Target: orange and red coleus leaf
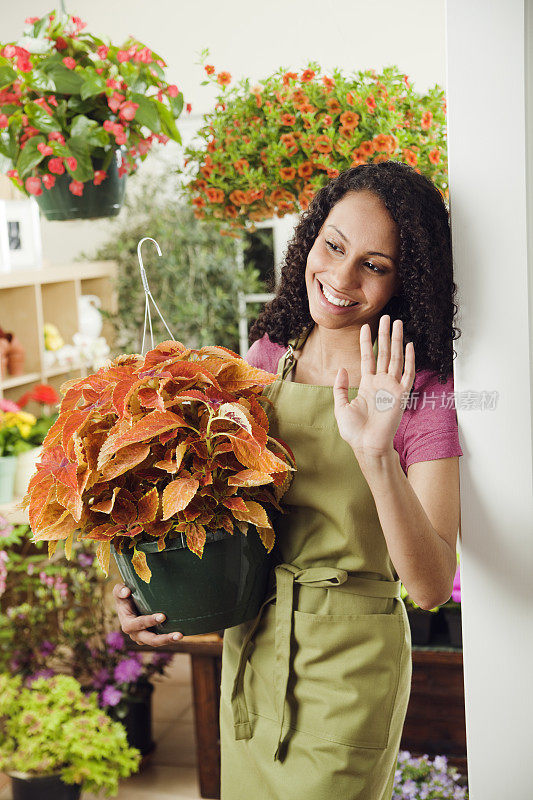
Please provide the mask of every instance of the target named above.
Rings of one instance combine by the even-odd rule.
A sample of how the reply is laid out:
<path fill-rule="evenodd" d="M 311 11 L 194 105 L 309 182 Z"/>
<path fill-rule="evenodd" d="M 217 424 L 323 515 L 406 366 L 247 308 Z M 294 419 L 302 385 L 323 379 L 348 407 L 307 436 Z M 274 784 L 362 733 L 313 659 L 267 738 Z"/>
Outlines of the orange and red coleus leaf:
<path fill-rule="evenodd" d="M 178 478 L 167 485 L 163 491 L 162 499 L 163 509 L 162 519 L 165 520 L 186 508 L 189 503 L 195 495 L 199 486 L 199 482 L 195 479 L 189 478 Z"/>

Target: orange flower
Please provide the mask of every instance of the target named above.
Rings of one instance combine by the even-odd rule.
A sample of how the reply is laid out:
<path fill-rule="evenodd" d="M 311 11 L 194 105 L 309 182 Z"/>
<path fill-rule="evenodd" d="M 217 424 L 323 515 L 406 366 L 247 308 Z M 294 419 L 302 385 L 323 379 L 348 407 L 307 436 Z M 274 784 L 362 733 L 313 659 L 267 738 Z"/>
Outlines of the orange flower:
<path fill-rule="evenodd" d="M 246 197 L 246 204 L 250 204 L 257 200 L 263 199 L 264 195 L 264 191 L 257 189 L 250 189 L 245 193 Z"/>
<path fill-rule="evenodd" d="M 220 203 L 224 202 L 225 196 L 223 190 L 211 187 L 206 190 L 207 198 L 210 203 Z"/>
<path fill-rule="evenodd" d="M 215 106 L 215 110 L 218 111 L 225 111 L 226 109 L 226 105 L 223 103 L 217 102 Z"/>
<path fill-rule="evenodd" d="M 324 114 L 320 119 L 321 124 L 324 126 L 330 126 L 333 124 L 333 120 L 331 116 L 328 114 Z"/>
<path fill-rule="evenodd" d="M 205 217 L 205 212 L 197 208 L 196 207 L 193 211 L 193 214 L 196 218 L 201 219 Z"/>
<path fill-rule="evenodd" d="M 438 148 L 434 148 L 434 149 L 430 151 L 428 157 L 431 163 L 436 164 L 440 163 L 440 155 L 441 157 L 440 151 Z"/>
<path fill-rule="evenodd" d="M 433 116 L 431 111 L 427 111 L 422 115 L 421 124 L 422 129 L 427 130 L 430 128 L 433 120 Z"/>
<path fill-rule="evenodd" d="M 306 210 L 309 206 L 310 202 L 305 195 L 301 193 L 301 194 L 298 195 L 298 199 L 300 206 L 302 210 Z"/>
<path fill-rule="evenodd" d="M 249 163 L 246 159 L 242 158 L 234 162 L 233 165 L 236 170 L 239 174 L 243 174 L 245 169 L 249 169 Z"/>
<path fill-rule="evenodd" d="M 281 116 L 281 124 L 285 126 L 290 126 L 294 125 L 296 121 L 296 117 L 292 114 L 286 113 Z"/>
<path fill-rule="evenodd" d="M 346 111 L 341 114 L 339 118 L 342 126 L 349 129 L 354 129 L 359 124 L 360 116 L 354 112 L 350 111 Z"/>
<path fill-rule="evenodd" d="M 303 103 L 298 106 L 299 111 L 303 114 L 306 113 L 316 113 L 317 109 L 316 107 L 309 103 Z"/>
<path fill-rule="evenodd" d="M 376 102 L 374 97 L 371 93 L 366 99 L 366 103 L 368 110 L 370 113 L 374 113 L 376 106 Z"/>
<path fill-rule="evenodd" d="M 282 216 L 286 213 L 292 213 L 294 210 L 294 203 L 285 201 L 279 201 L 277 209 L 279 214 Z"/>
<path fill-rule="evenodd" d="M 332 148 L 332 144 L 330 138 L 326 135 L 321 135 L 316 138 L 314 144 L 314 149 L 321 153 L 327 153 L 331 152 Z"/>
<path fill-rule="evenodd" d="M 275 90 L 274 94 L 279 103 L 282 104 L 285 102 L 286 98 L 286 94 L 282 95 L 280 92 L 276 91 Z"/>
<path fill-rule="evenodd" d="M 388 152 L 390 153 L 394 153 L 398 147 L 399 146 L 399 142 L 397 138 L 393 135 L 389 135 L 388 140 L 389 138 L 389 147 Z"/>
<path fill-rule="evenodd" d="M 333 113 L 337 113 L 341 110 L 341 106 L 339 102 L 336 98 L 328 98 L 326 102 L 326 104 L 329 110 Z"/>
<path fill-rule="evenodd" d="M 207 146 L 207 151 L 211 153 L 211 152 L 215 152 L 216 148 L 216 140 L 213 140 L 209 142 Z"/>
<path fill-rule="evenodd" d="M 292 167 L 285 167 L 280 169 L 279 173 L 282 180 L 287 181 L 293 180 L 296 175 L 296 169 Z"/>
<path fill-rule="evenodd" d="M 386 161 L 390 160 L 389 159 L 389 155 L 386 153 L 383 153 L 376 155 L 373 160 L 374 163 L 378 163 Z"/>
<path fill-rule="evenodd" d="M 212 74 L 215 70 L 214 66 L 212 65 L 206 65 L 204 68 L 207 74 Z"/>
<path fill-rule="evenodd" d="M 210 165 L 205 165 L 200 168 L 200 171 L 205 178 L 209 179 L 211 175 L 214 170 L 214 167 Z"/>
<path fill-rule="evenodd" d="M 200 196 L 193 198 L 192 202 L 195 207 L 200 208 L 206 205 L 206 202 L 204 198 Z"/>
<path fill-rule="evenodd" d="M 283 85 L 288 86 L 291 79 L 295 81 L 298 77 L 297 73 L 293 72 L 288 72 L 283 75 Z"/>
<path fill-rule="evenodd" d="M 365 158 L 364 158 L 359 155 L 356 155 L 352 157 L 352 161 L 350 165 L 350 167 L 355 167 L 360 165 L 366 163 L 366 162 Z"/>
<path fill-rule="evenodd" d="M 281 143 L 284 145 L 289 155 L 295 155 L 298 151 L 298 145 L 292 134 L 282 134 L 280 138 Z"/>
<path fill-rule="evenodd" d="M 322 79 L 323 84 L 326 88 L 326 92 L 328 93 L 333 90 L 335 86 L 335 82 L 331 78 L 327 76 L 323 76 Z"/>
<path fill-rule="evenodd" d="M 382 133 L 380 133 L 375 136 L 373 140 L 374 146 L 376 151 L 388 151 L 389 147 L 389 136 Z"/>
<path fill-rule="evenodd" d="M 228 72 L 224 71 L 217 74 L 217 82 L 221 85 L 228 85 L 231 81 L 231 74 Z"/>
<path fill-rule="evenodd" d="M 292 98 L 295 103 L 304 103 L 309 102 L 309 99 L 305 93 L 302 89 L 295 89 L 292 94 Z"/>
<path fill-rule="evenodd" d="M 226 216 L 233 218 L 235 218 L 238 214 L 238 212 L 235 206 L 230 205 L 226 205 L 224 208 L 225 212 L 226 212 Z"/>
<path fill-rule="evenodd" d="M 247 202 L 246 193 L 241 190 L 233 190 L 229 196 L 230 201 L 237 206 L 241 206 Z"/>
<path fill-rule="evenodd" d="M 358 149 L 361 154 L 362 155 L 367 157 L 373 154 L 374 150 L 374 145 L 372 141 L 368 140 L 361 142 Z"/>
<path fill-rule="evenodd" d="M 326 170 L 327 176 L 331 179 L 337 178 L 339 174 L 339 170 L 335 168 L 330 168 Z"/>
<path fill-rule="evenodd" d="M 262 99 L 261 95 L 258 93 L 256 94 L 255 95 L 256 105 L 258 108 L 262 107 L 263 102 Z"/>
<path fill-rule="evenodd" d="M 406 148 L 402 151 L 404 159 L 409 165 L 414 166 L 418 163 L 418 156 L 412 149 Z"/>
<path fill-rule="evenodd" d="M 304 70 L 301 76 L 301 81 L 304 83 L 312 81 L 312 80 L 315 76 L 315 72 L 313 70 L 307 69 L 305 70 Z"/>
<path fill-rule="evenodd" d="M 313 172 L 313 164 L 309 161 L 304 161 L 299 165 L 297 170 L 299 176 L 303 178 L 307 178 L 311 176 Z"/>

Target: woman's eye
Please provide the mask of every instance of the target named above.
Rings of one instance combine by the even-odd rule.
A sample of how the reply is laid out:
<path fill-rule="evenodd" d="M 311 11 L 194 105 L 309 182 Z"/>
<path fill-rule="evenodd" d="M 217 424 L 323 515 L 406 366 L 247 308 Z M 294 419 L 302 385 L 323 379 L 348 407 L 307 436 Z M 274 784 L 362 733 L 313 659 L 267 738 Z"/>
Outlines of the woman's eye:
<path fill-rule="evenodd" d="M 376 274 L 383 274 L 387 271 L 383 269 L 379 267 L 378 267 L 370 262 L 365 262 L 365 265 L 369 265 Z"/>
<path fill-rule="evenodd" d="M 326 241 L 326 245 L 335 252 L 341 252 L 341 249 L 338 247 L 333 243 L 327 240 Z"/>

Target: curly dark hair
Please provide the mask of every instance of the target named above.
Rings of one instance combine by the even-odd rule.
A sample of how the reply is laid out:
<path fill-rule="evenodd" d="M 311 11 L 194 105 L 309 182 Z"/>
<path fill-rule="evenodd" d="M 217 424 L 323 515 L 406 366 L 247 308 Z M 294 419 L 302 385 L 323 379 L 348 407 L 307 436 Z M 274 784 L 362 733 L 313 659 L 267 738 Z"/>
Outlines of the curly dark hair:
<path fill-rule="evenodd" d="M 453 370 L 454 349 L 453 340 L 459 338 L 461 331 L 452 324 L 458 308 L 454 301 L 457 290 L 453 277 L 453 261 L 448 210 L 440 193 L 432 181 L 405 163 L 390 160 L 382 162 L 364 164 L 345 170 L 319 190 L 300 219 L 286 250 L 279 287 L 274 298 L 266 305 L 250 329 L 250 342 L 254 341 L 267 332 L 270 340 L 286 347 L 290 339 L 303 333 L 312 323 L 305 280 L 305 272 L 308 254 L 331 209 L 347 192 L 369 190 L 380 198 L 399 227 L 400 255 L 397 269 L 400 287 L 398 295 L 391 298 L 380 314 L 390 314 L 391 325 L 396 318 L 403 321 L 404 345 L 411 340 L 415 348 L 416 370 L 429 369 L 439 372 L 439 383 L 444 383 Z"/>

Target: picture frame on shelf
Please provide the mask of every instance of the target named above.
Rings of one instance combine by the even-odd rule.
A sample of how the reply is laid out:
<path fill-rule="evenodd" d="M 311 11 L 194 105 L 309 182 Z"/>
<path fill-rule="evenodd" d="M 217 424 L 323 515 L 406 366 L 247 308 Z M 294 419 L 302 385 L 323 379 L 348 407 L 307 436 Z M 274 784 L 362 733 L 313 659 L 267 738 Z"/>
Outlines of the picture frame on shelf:
<path fill-rule="evenodd" d="M 0 199 L 0 274 L 11 271 L 11 263 L 9 245 L 7 219 L 7 211 L 6 207 L 7 201 Z"/>
<path fill-rule="evenodd" d="M 27 199 L 9 200 L 2 201 L 5 205 L 6 223 L 8 244 L 10 269 L 15 270 L 38 269 L 42 268 L 42 245 L 39 206 L 34 198 Z"/>

